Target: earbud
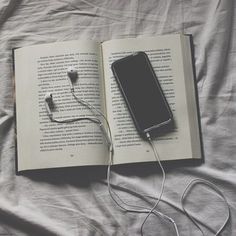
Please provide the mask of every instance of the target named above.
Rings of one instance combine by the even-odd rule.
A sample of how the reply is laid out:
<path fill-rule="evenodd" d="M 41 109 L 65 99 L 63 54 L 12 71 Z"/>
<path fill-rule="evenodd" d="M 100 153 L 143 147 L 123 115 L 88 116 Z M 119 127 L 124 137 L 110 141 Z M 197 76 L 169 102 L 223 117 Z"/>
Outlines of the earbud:
<path fill-rule="evenodd" d="M 52 102 L 52 93 L 46 93 L 45 97 L 44 97 L 46 102 L 48 103 Z"/>
<path fill-rule="evenodd" d="M 68 77 L 73 80 L 74 78 L 75 80 L 78 76 L 78 72 L 73 66 L 69 66 L 71 67 L 68 67 L 67 72 Z"/>
<path fill-rule="evenodd" d="M 50 108 L 50 104 L 51 106 L 53 102 L 52 93 L 46 93 L 45 98 L 44 96 L 45 105 L 47 112 L 51 120 L 52 116 L 52 113 Z"/>
<path fill-rule="evenodd" d="M 78 71 L 72 66 L 70 66 L 67 70 L 67 74 L 71 90 L 72 91 L 74 91 L 73 84 L 73 83 L 78 77 Z"/>

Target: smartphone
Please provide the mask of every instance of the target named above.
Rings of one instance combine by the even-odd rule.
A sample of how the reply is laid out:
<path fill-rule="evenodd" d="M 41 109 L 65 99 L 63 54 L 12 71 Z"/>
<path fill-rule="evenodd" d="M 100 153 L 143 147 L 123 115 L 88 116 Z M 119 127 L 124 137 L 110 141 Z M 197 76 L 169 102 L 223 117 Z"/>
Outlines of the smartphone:
<path fill-rule="evenodd" d="M 143 137 L 147 137 L 147 133 L 153 133 L 152 131 L 169 124 L 173 121 L 173 116 L 169 106 L 151 64 L 147 55 L 145 52 L 137 52 L 133 54 L 113 62 L 111 66 L 114 76 L 118 83 L 119 87 L 127 105 L 130 112 L 133 120 L 138 131 Z M 159 132 L 153 132 L 156 134 Z"/>

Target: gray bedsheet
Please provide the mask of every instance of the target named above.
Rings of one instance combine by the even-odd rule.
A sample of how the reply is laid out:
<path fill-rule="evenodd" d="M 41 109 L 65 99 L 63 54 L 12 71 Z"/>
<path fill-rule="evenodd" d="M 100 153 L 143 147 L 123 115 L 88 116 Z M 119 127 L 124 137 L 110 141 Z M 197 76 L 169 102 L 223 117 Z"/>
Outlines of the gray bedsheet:
<path fill-rule="evenodd" d="M 216 184 L 224 194 L 228 201 L 231 209 L 231 221 L 221 235 L 236 235 L 236 79 L 235 0 L 183 0 L 133 1 L 117 0 L 110 1 L 76 0 L 17 0 L 0 0 L 0 7 L 0 235 L 61 235 L 66 236 L 83 235 L 140 235 L 140 226 L 145 216 L 144 214 L 132 214 L 121 211 L 111 200 L 107 190 L 105 167 L 93 167 L 40 171 L 21 176 L 15 176 L 15 159 L 13 86 L 12 48 L 35 44 L 84 38 L 103 41 L 113 38 L 135 37 L 141 35 L 147 36 L 180 32 L 193 35 L 195 56 L 196 75 L 205 158 L 202 164 L 198 164 L 182 162 L 178 164 L 169 163 L 165 165 L 167 177 L 163 200 L 157 208 L 175 220 L 182 236 L 202 234 L 182 212 L 180 202 L 181 195 L 188 182 L 194 178 L 203 178 Z M 127 165 L 113 168 L 112 180 L 115 188 L 125 201 L 138 205 L 152 206 L 161 184 L 161 173 L 154 163 L 149 164 Z M 222 224 L 227 213 L 222 199 L 203 186 L 197 185 L 190 193 L 186 201 L 186 207 L 199 222 L 207 235 L 212 235 Z M 175 235 L 173 227 L 160 219 L 151 216 L 144 228 L 144 235 Z M 141 193 L 136 195 L 133 191 Z"/>

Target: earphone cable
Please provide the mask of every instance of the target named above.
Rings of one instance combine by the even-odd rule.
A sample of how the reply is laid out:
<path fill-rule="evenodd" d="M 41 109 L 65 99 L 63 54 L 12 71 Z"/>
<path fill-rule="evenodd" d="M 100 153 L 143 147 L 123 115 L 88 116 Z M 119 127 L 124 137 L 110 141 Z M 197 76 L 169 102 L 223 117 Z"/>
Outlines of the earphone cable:
<path fill-rule="evenodd" d="M 74 91 L 74 87 L 72 84 L 71 92 L 76 101 L 81 104 L 87 107 L 96 117 L 99 122 L 98 122 L 102 131 L 102 132 L 106 138 L 107 144 L 108 144 L 109 152 L 110 150 L 113 154 L 113 144 L 111 130 L 109 123 L 105 115 L 99 110 L 96 107 L 89 103 L 85 101 L 84 100 L 77 97 Z M 106 124 L 109 135 L 108 136 L 105 129 L 104 131 L 104 127 L 102 122 L 100 121 L 99 116 L 99 115 L 102 116 Z"/>
<path fill-rule="evenodd" d="M 153 214 L 157 217 L 158 216 L 167 221 L 173 224 L 177 236 L 179 236 L 179 234 L 177 226 L 174 220 L 170 217 L 160 212 L 155 210 L 155 209 L 159 203 L 160 202 L 164 187 L 165 179 L 165 174 L 163 176 L 162 186 L 161 189 L 162 189 L 160 194 L 154 206 L 150 209 L 145 207 L 133 205 L 125 203 L 113 189 L 110 182 L 110 171 L 112 163 L 112 157 L 113 153 L 111 152 L 110 151 L 109 158 L 109 162 L 107 170 L 107 181 L 109 194 L 118 207 L 127 212 L 136 213 L 148 213 L 143 222 L 140 229 L 141 233 L 142 236 L 143 234 L 143 228 L 146 222 L 146 221 L 151 214 Z M 121 202 L 125 205 L 134 208 L 127 208 L 121 205 L 113 195 L 113 194 L 118 198 L 120 202 Z M 155 156 L 158 155 L 155 149 Z M 164 170 L 163 166 L 161 170 L 165 173 Z M 159 158 L 160 157 L 156 157 L 158 161 Z M 139 210 L 137 209 L 138 207 L 139 209 Z"/>
<path fill-rule="evenodd" d="M 176 224 L 174 220 L 171 218 L 158 211 L 154 211 L 161 199 L 164 190 L 165 178 L 165 173 L 164 169 L 161 164 L 159 156 L 153 144 L 149 134 L 147 132 L 147 137 L 151 146 L 152 146 L 156 160 L 157 160 L 160 167 L 162 171 L 163 178 L 162 180 L 161 191 L 158 199 L 154 205 L 151 209 L 143 208 L 139 206 L 136 206 L 130 205 L 126 203 L 120 198 L 118 194 L 115 193 L 112 188 L 110 182 L 110 176 L 111 166 L 113 162 L 114 146 L 113 148 L 112 136 L 110 126 L 108 121 L 105 115 L 91 104 L 87 102 L 82 99 L 78 98 L 75 94 L 73 85 L 71 85 L 71 92 L 73 96 L 76 100 L 78 102 L 90 109 L 93 114 L 98 118 L 98 114 L 103 117 L 106 123 L 108 129 L 110 141 L 110 144 L 108 141 L 109 151 L 109 156 L 107 172 L 107 181 L 109 194 L 114 202 L 122 209 L 128 212 L 141 213 L 148 213 L 148 214 L 145 218 L 141 226 L 141 235 L 143 236 L 143 228 L 149 216 L 152 214 L 159 216 L 165 220 L 167 220 L 174 225 L 175 231 L 176 231 L 176 235 L 179 236 L 178 229 Z M 128 209 L 123 206 L 114 198 L 113 193 L 124 205 L 129 206 L 131 206 L 137 208 L 142 208 L 142 210 L 132 209 Z M 102 134 L 106 134 L 105 130 Z"/>
<path fill-rule="evenodd" d="M 71 92 L 76 101 L 87 107 L 92 113 L 96 118 L 90 117 L 83 117 L 60 120 L 54 118 L 49 106 L 48 103 L 52 98 L 52 94 L 49 94 L 49 96 L 45 97 L 45 103 L 48 115 L 51 121 L 57 123 L 72 123 L 78 121 L 87 120 L 99 124 L 100 128 L 106 139 L 108 147 L 109 153 L 108 165 L 107 172 L 107 180 L 108 190 L 111 197 L 114 202 L 123 210 L 128 212 L 139 213 L 143 213 L 147 214 L 141 226 L 141 235 L 143 236 L 143 228 L 148 219 L 151 214 L 161 217 L 161 219 L 168 221 L 174 225 L 175 231 L 177 236 L 179 236 L 177 225 L 174 220 L 170 217 L 160 212 L 155 209 L 158 205 L 162 199 L 162 195 L 163 195 L 166 177 L 165 171 L 162 165 L 160 160 L 159 155 L 149 133 L 146 134 L 148 141 L 151 146 L 153 150 L 154 155 L 161 169 L 162 173 L 162 178 L 161 189 L 155 203 L 152 208 L 147 208 L 143 206 L 138 206 L 129 204 L 122 200 L 119 196 L 113 189 L 111 183 L 111 167 L 113 163 L 114 148 L 113 145 L 111 129 L 108 121 L 105 115 L 99 110 L 94 106 L 87 102 L 83 100 L 78 98 L 75 94 L 73 85 L 71 85 Z M 216 233 L 215 236 L 219 235 L 225 227 L 229 221 L 230 217 L 230 207 L 225 197 L 221 191 L 217 187 L 217 186 L 210 182 L 202 179 L 193 179 L 186 187 L 181 197 L 181 204 L 183 211 L 186 215 L 196 226 L 201 232 L 203 236 L 204 235 L 203 231 L 196 221 L 186 210 L 184 205 L 184 201 L 186 197 L 188 192 L 194 185 L 199 184 L 203 184 L 214 190 L 224 201 L 227 206 L 228 211 L 227 216 L 223 224 L 220 228 Z M 103 121 L 100 120 L 100 115 L 104 120 L 106 125 L 106 129 L 104 128 Z M 123 205 L 130 207 L 128 208 L 124 207 Z"/>
<path fill-rule="evenodd" d="M 184 202 L 185 199 L 188 193 L 196 184 L 200 184 L 205 185 L 209 188 L 213 189 L 223 200 L 225 203 L 227 207 L 227 216 L 225 220 L 220 228 L 215 234 L 214 236 L 218 236 L 222 231 L 225 227 L 229 221 L 230 217 L 230 207 L 225 196 L 224 195 L 219 189 L 216 185 L 209 181 L 202 179 L 198 178 L 194 178 L 196 179 L 191 180 L 186 187 L 181 197 L 181 205 L 184 212 L 191 221 L 192 221 L 202 234 L 203 236 L 205 235 L 202 229 L 194 218 L 194 217 L 189 214 L 185 207 Z"/>
<path fill-rule="evenodd" d="M 146 136 L 153 150 L 155 158 L 159 165 L 161 169 L 162 173 L 162 179 L 161 188 L 160 192 L 159 197 L 158 197 L 156 202 L 149 212 L 147 216 L 145 218 L 142 224 L 141 229 L 141 235 L 143 235 L 143 233 L 142 233 L 144 225 L 148 218 L 156 207 L 157 207 L 160 202 L 162 195 L 163 195 L 165 183 L 166 177 L 165 171 L 161 163 L 159 155 L 157 151 L 149 133 L 146 133 Z M 178 233 L 177 234 L 178 236 Z"/>
<path fill-rule="evenodd" d="M 51 121 L 57 123 L 71 123 L 79 121 L 87 120 L 92 122 L 95 123 L 99 124 L 100 123 L 98 119 L 91 118 L 87 117 L 77 118 L 69 119 L 59 120 L 52 117 L 51 116 Z"/>

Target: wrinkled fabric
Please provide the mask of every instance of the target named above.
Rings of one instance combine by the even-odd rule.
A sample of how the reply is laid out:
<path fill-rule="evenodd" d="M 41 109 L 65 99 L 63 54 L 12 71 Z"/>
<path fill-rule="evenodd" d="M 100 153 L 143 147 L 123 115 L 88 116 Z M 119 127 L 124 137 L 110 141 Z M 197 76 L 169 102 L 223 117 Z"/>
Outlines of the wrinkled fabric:
<path fill-rule="evenodd" d="M 34 171 L 24 175 L 15 176 L 15 133 L 13 87 L 13 70 L 12 49 L 29 45 L 68 40 L 87 39 L 102 41 L 110 39 L 178 33 L 193 34 L 194 58 L 204 153 L 204 162 L 200 164 L 189 162 L 165 163 L 167 178 L 163 198 L 157 209 L 175 220 L 181 236 L 197 236 L 202 234 L 183 213 L 180 202 L 181 196 L 187 184 L 194 178 L 201 178 L 211 181 L 218 186 L 228 201 L 231 211 L 231 220 L 221 235 L 236 236 L 236 72 L 235 39 L 236 25 L 235 0 L 224 1 L 216 0 L 168 0 L 133 1 L 52 0 L 35 1 L 31 0 L 0 0 L 0 6 L 0 137 L 0 235 L 58 235 L 69 236 L 80 235 L 84 236 L 117 235 L 140 235 L 140 227 L 146 215 L 124 212 L 115 205 L 109 195 L 106 183 L 106 167 L 83 167 L 55 170 Z M 151 208 L 159 192 L 162 178 L 160 170 L 154 162 L 113 167 L 112 181 L 115 191 L 128 203 Z M 206 235 L 212 235 L 222 224 L 227 214 L 223 200 L 211 190 L 198 184 L 187 195 L 185 205 L 189 213 L 196 218 Z M 151 215 L 144 227 L 144 235 L 175 235 L 173 226 Z"/>

